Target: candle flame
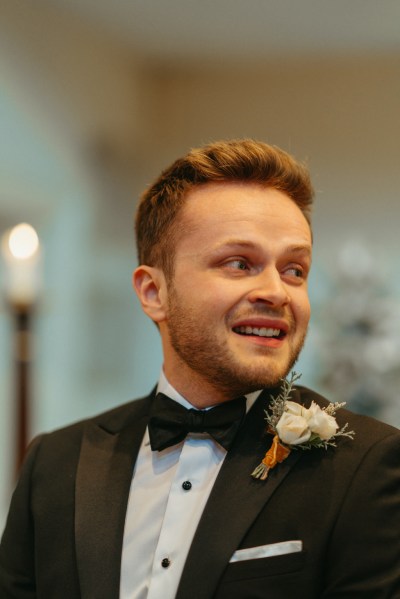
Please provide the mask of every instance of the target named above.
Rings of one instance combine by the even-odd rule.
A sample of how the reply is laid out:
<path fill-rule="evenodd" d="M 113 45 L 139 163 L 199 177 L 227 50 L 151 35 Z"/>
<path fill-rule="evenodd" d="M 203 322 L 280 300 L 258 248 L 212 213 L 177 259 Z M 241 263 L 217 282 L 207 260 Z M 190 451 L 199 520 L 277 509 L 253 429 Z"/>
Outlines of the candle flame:
<path fill-rule="evenodd" d="M 21 223 L 12 229 L 9 235 L 8 243 L 11 254 L 18 259 L 25 260 L 33 257 L 39 248 L 39 238 L 34 228 L 30 225 L 26 223 Z"/>

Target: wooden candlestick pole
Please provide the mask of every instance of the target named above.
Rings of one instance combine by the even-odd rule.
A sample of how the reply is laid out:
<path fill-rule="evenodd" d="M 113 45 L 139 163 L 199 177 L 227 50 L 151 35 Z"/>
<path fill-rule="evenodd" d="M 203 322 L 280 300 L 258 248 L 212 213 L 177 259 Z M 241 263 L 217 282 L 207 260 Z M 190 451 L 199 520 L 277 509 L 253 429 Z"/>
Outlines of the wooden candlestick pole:
<path fill-rule="evenodd" d="M 25 455 L 28 439 L 28 434 L 30 406 L 31 334 L 32 310 L 31 306 L 13 306 L 15 345 L 15 383 L 16 405 L 16 460 L 15 465 L 17 475 L 18 474 Z"/>

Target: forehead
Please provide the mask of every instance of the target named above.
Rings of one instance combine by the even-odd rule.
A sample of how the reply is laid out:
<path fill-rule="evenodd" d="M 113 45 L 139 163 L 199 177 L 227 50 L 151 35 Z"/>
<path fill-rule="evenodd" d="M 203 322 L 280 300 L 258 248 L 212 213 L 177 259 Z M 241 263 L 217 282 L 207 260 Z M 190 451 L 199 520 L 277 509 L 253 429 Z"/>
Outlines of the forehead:
<path fill-rule="evenodd" d="M 263 187 L 257 184 L 232 182 L 207 184 L 190 191 L 181 214 L 180 240 L 177 247 L 177 251 L 197 245 L 199 250 L 203 247 L 223 244 L 224 240 L 235 239 L 251 243 L 263 243 L 270 242 L 293 245 L 311 245 L 311 232 L 309 224 L 300 209 L 288 195 L 276 189 Z"/>

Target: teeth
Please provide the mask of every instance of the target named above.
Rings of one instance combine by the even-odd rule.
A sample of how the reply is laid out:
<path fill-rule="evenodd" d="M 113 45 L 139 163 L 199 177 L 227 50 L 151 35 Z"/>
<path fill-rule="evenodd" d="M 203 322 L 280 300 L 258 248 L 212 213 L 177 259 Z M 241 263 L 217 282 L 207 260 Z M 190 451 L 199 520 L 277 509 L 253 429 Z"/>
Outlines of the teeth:
<path fill-rule="evenodd" d="M 276 337 L 280 335 L 280 329 L 261 327 L 241 326 L 234 328 L 235 332 L 248 335 L 255 335 L 263 337 Z"/>

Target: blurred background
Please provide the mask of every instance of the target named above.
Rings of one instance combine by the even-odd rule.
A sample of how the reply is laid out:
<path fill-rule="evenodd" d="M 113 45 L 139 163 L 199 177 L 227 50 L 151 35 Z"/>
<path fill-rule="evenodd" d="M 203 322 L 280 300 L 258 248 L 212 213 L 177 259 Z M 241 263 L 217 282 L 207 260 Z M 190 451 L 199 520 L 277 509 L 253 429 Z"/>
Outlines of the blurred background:
<path fill-rule="evenodd" d="M 27 438 L 96 413 L 148 392 L 156 381 L 161 364 L 161 348 L 155 327 L 143 316 L 131 288 L 131 273 L 136 265 L 132 218 L 139 193 L 166 165 L 192 147 L 217 139 L 250 136 L 282 147 L 309 165 L 317 193 L 314 220 L 315 256 L 310 285 L 313 316 L 306 347 L 297 369 L 303 373 L 302 382 L 328 395 L 331 400 L 346 400 L 351 408 L 400 426 L 400 273 L 399 269 L 400 173 L 400 3 L 395 0 L 301 0 L 168 0 L 0 0 L 0 235 L 21 222 L 29 222 L 38 233 L 41 248 L 35 307 L 31 320 L 30 366 L 29 411 Z M 0 531 L 3 525 L 15 477 L 16 397 L 16 321 L 6 297 L 9 266 L 3 258 L 0 273 Z"/>

